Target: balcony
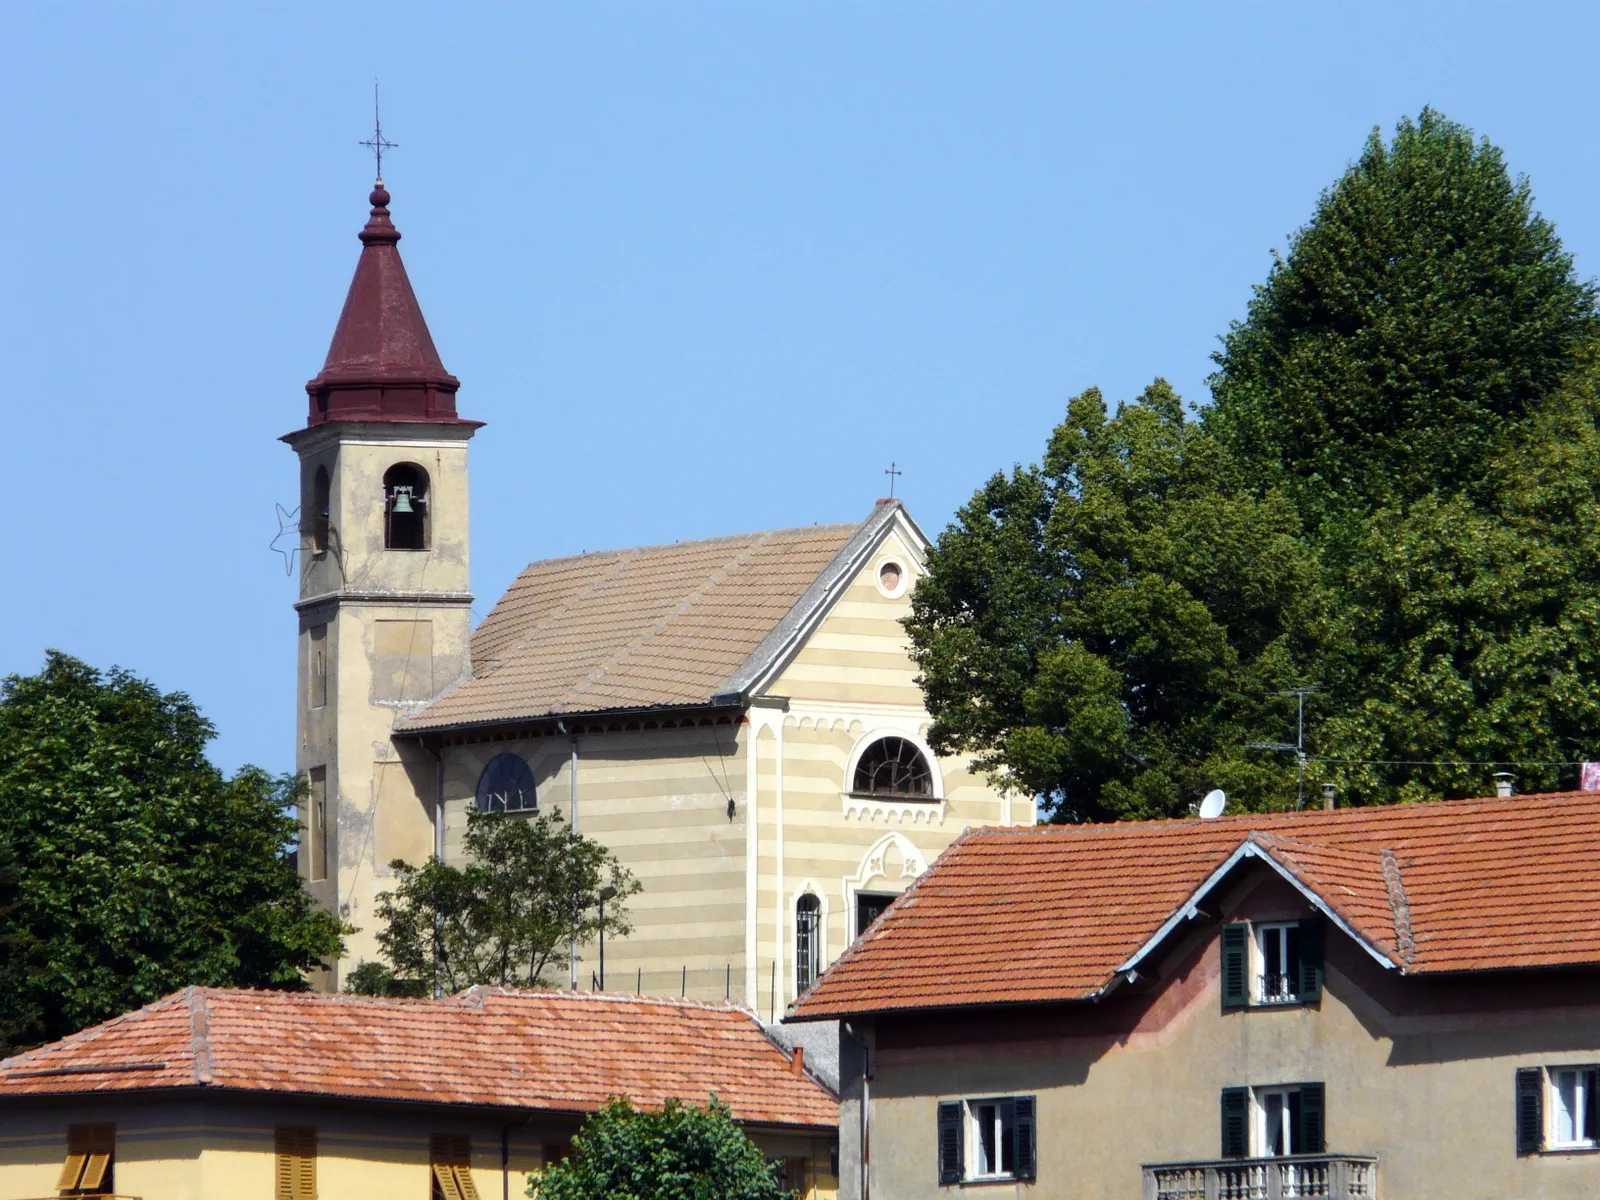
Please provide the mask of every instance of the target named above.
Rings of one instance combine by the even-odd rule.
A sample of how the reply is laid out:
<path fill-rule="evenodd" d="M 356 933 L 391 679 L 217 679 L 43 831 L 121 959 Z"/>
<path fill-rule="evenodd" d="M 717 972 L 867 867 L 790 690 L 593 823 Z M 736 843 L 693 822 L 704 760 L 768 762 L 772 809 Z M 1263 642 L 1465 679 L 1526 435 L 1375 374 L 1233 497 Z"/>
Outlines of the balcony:
<path fill-rule="evenodd" d="M 1147 1165 L 1143 1167 L 1143 1200 L 1374 1200 L 1377 1194 L 1377 1159 L 1373 1156 L 1320 1154 Z"/>

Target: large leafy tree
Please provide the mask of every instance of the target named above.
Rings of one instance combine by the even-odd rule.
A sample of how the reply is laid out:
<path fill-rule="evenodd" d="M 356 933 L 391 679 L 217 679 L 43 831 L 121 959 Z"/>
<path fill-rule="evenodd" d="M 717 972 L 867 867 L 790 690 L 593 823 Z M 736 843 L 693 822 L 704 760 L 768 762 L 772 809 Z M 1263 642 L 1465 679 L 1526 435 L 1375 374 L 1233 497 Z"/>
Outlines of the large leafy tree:
<path fill-rule="evenodd" d="M 1319 577 L 1290 504 L 1275 492 L 1258 495 L 1205 429 L 1190 420 L 1169 385 L 1161 380 L 1111 415 L 1097 390 L 1074 397 L 1040 464 L 994 476 L 963 509 L 932 550 L 907 626 L 934 723 L 930 738 L 942 752 L 967 752 L 1004 784 L 1042 798 L 1055 819 L 1076 821 L 1181 815 L 1211 787 L 1222 786 L 1253 807 L 1283 806 L 1294 802 L 1294 774 L 1281 758 L 1247 749 L 1249 741 L 1283 737 L 1291 709 L 1283 691 L 1306 681 L 1324 626 Z"/>
<path fill-rule="evenodd" d="M 558 813 L 530 818 L 472 810 L 464 838 L 465 864 L 458 867 L 431 857 L 421 868 L 397 859 L 390 864 L 398 879 L 396 889 L 379 895 L 377 913 L 385 925 L 377 938 L 389 962 L 357 968 L 350 990 L 397 993 L 435 986 L 450 992 L 475 985 L 534 986 L 542 983 L 545 969 L 566 951 L 575 932 L 580 944 L 600 935 L 622 936 L 630 932 L 624 901 L 640 890 L 640 884 L 604 846 L 565 827 Z"/>
<path fill-rule="evenodd" d="M 573 1154 L 531 1180 L 526 1194 L 539 1200 L 794 1200 L 780 1182 L 781 1167 L 768 1162 L 760 1149 L 740 1129 L 726 1106 L 713 1097 L 704 1109 L 671 1100 L 658 1112 L 637 1111 L 624 1099 L 616 1099 L 589 1118 L 573 1140 Z"/>
<path fill-rule="evenodd" d="M 296 784 L 247 767 L 228 779 L 205 758 L 204 748 L 215 732 L 186 695 L 161 691 L 121 669 L 103 672 L 53 651 L 37 676 L 8 676 L 0 686 L 0 1028 L 11 1044 L 59 1037 L 192 984 L 301 988 L 304 973 L 341 952 L 343 925 L 311 904 L 287 855 L 298 829 L 288 810 Z"/>
<path fill-rule="evenodd" d="M 1574 353 L 1597 333 L 1596 289 L 1579 278 L 1552 225 L 1535 211 L 1529 182 L 1509 175 L 1501 151 L 1429 108 L 1416 120 L 1402 120 L 1388 145 L 1375 128 L 1359 158 L 1321 198 L 1310 222 L 1296 234 L 1249 304 L 1247 317 L 1226 335 L 1212 384 L 1216 402 L 1207 422 L 1260 479 L 1282 481 L 1314 537 L 1335 544 L 1363 539 L 1362 520 L 1379 508 L 1402 506 L 1436 493 L 1479 501 L 1499 487 L 1490 465 L 1505 440 L 1521 436 L 1570 369 Z"/>

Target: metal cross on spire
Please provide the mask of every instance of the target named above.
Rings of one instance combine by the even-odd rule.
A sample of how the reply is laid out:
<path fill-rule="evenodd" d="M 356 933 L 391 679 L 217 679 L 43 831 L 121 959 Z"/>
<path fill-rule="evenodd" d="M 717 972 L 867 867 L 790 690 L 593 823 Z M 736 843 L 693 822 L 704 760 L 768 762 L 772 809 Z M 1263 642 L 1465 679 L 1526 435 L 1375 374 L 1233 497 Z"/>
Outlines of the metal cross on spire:
<path fill-rule="evenodd" d="M 371 149 L 375 155 L 376 175 L 377 181 L 382 182 L 382 157 L 386 149 L 398 148 L 398 144 L 385 140 L 381 130 L 381 121 L 379 113 L 379 100 L 378 81 L 374 80 L 374 123 L 375 129 L 373 138 L 357 143 Z"/>
<path fill-rule="evenodd" d="M 893 499 L 894 495 L 896 479 L 904 473 L 897 468 L 897 463 L 891 461 L 891 467 L 886 469 L 884 473 L 890 477 L 889 499 Z"/>

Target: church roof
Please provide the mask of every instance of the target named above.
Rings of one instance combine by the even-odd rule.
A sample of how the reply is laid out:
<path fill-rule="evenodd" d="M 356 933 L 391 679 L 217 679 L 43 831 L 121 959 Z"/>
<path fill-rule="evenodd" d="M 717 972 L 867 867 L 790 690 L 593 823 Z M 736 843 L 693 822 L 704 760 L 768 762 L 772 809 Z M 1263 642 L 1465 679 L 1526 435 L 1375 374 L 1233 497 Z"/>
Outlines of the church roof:
<path fill-rule="evenodd" d="M 445 370 L 397 249 L 401 235 L 392 223 L 388 205 L 391 197 L 380 179 L 369 197 L 372 207 L 368 222 L 358 236 L 364 245 L 321 372 L 306 385 L 310 401 L 308 426 L 337 420 L 459 422 L 454 404 L 459 381 Z"/>
<path fill-rule="evenodd" d="M 193 987 L 43 1047 L 0 1061 L 0 1102 L 64 1095 L 149 1093 L 177 1089 L 588 1113 L 619 1095 L 646 1109 L 660 1109 L 670 1097 L 701 1104 L 714 1092 L 741 1122 L 829 1129 L 837 1124 L 837 1099 L 766 1035 L 753 1014 L 737 1006 L 671 998 L 477 987 L 440 1000 L 382 999 L 356 996 Z"/>
<path fill-rule="evenodd" d="M 565 714 L 739 703 L 799 642 L 853 577 L 897 517 L 910 524 L 899 501 L 886 501 L 860 524 L 813 526 L 551 559 L 530 564 L 485 619 L 472 639 L 473 675 L 396 727 L 402 734 L 508 722 Z"/>

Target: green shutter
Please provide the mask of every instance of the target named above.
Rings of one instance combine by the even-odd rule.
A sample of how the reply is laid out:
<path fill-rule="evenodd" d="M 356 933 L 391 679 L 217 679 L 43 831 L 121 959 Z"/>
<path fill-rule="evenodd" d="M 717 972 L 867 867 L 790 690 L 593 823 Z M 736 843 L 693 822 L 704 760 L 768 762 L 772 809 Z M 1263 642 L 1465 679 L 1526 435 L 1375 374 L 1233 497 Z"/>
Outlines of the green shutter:
<path fill-rule="evenodd" d="M 1296 983 L 1297 999 L 1302 1003 L 1318 1003 L 1322 997 L 1324 952 L 1324 925 L 1321 917 L 1314 917 L 1299 921 L 1299 950 L 1298 979 Z"/>
<path fill-rule="evenodd" d="M 961 1102 L 941 1102 L 938 1107 L 938 1147 L 939 1181 L 942 1186 L 961 1182 L 964 1176 L 962 1136 L 962 1112 L 963 1106 Z"/>
<path fill-rule="evenodd" d="M 1517 1069 L 1516 1076 L 1516 1128 L 1517 1150 L 1519 1155 L 1536 1154 L 1543 1150 L 1544 1136 L 1542 1112 L 1543 1072 L 1538 1068 Z"/>
<path fill-rule="evenodd" d="M 1022 1180 L 1032 1180 L 1036 1178 L 1036 1123 L 1035 1116 L 1036 1104 L 1034 1096 L 1019 1096 L 1014 1101 L 1014 1129 L 1015 1133 L 1014 1150 L 1015 1178 Z"/>
<path fill-rule="evenodd" d="M 1248 927 L 1243 924 L 1224 924 L 1221 934 L 1221 969 L 1222 1003 L 1224 1007 L 1236 1007 L 1248 1004 Z"/>
<path fill-rule="evenodd" d="M 1297 1154 L 1321 1154 L 1325 1152 L 1325 1088 L 1322 1082 L 1312 1082 L 1299 1084 L 1299 1108 L 1297 1126 L 1291 1132 L 1291 1152 Z"/>
<path fill-rule="evenodd" d="M 1221 1158 L 1242 1158 L 1248 1155 L 1247 1129 L 1249 1104 L 1249 1089 L 1245 1087 L 1223 1088 L 1221 1094 Z"/>

